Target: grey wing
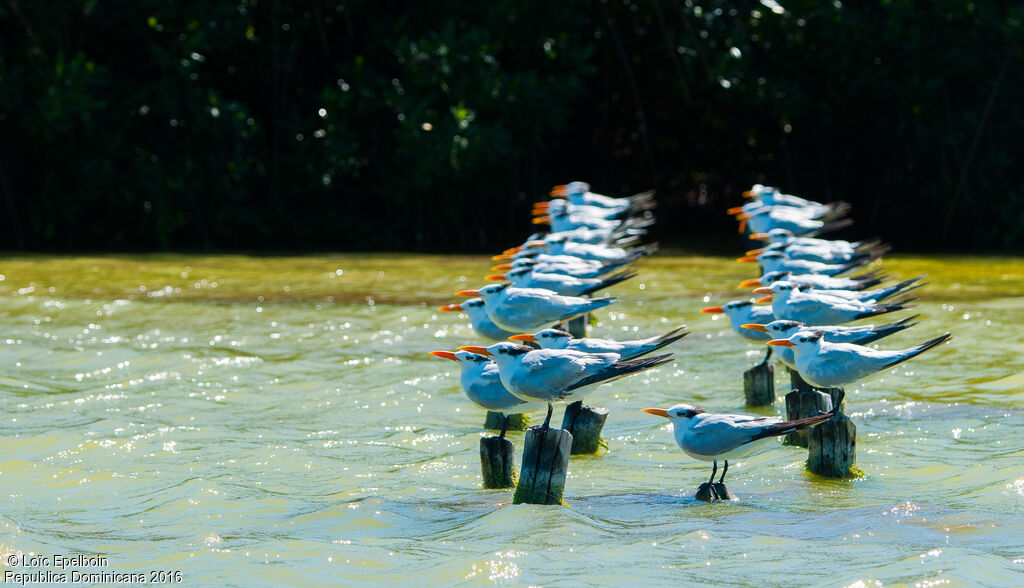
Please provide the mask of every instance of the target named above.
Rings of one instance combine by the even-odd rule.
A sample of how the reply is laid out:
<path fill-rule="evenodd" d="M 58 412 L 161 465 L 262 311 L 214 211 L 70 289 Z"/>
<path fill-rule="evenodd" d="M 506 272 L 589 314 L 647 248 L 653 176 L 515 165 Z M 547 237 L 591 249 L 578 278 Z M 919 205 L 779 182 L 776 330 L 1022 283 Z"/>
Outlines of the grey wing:
<path fill-rule="evenodd" d="M 768 425 L 779 423 L 781 419 L 774 417 L 760 417 L 748 415 L 705 414 L 696 416 L 702 420 L 687 432 L 683 439 L 693 452 L 703 455 L 721 455 L 749 442 Z"/>

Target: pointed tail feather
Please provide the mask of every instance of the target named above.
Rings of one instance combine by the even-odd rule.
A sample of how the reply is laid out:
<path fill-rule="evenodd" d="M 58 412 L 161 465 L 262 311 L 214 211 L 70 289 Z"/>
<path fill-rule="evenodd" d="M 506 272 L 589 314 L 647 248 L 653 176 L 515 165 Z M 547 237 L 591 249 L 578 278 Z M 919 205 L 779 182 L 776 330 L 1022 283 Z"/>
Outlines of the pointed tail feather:
<path fill-rule="evenodd" d="M 825 233 L 841 229 L 852 225 L 854 220 L 847 218 L 841 219 L 826 223 L 820 228 L 803 235 L 809 237 L 818 236 Z"/>
<path fill-rule="evenodd" d="M 860 319 L 905 309 L 912 308 L 917 305 L 911 305 L 907 303 L 917 300 L 917 298 L 910 298 L 891 303 L 875 305 L 872 310 L 861 313 L 856 316 L 856 319 Z"/>
<path fill-rule="evenodd" d="M 568 392 L 594 384 L 612 381 L 640 371 L 646 370 L 671 361 L 672 353 L 662 355 L 618 362 L 597 373 L 580 380 L 566 389 Z"/>
<path fill-rule="evenodd" d="M 948 332 L 943 335 L 935 338 L 908 350 L 908 354 L 905 356 L 890 363 L 885 365 L 882 369 L 887 369 L 912 358 L 950 339 L 952 334 Z"/>
<path fill-rule="evenodd" d="M 779 436 L 817 425 L 830 419 L 837 413 L 842 403 L 842 396 L 831 411 L 822 414 L 784 422 L 766 426 L 761 432 L 753 436 L 751 440 L 752 441 L 768 437 Z"/>
<path fill-rule="evenodd" d="M 870 343 L 914 326 L 920 323 L 916 322 L 911 323 L 910 321 L 919 318 L 921 314 L 917 314 L 912 316 L 877 327 L 863 337 L 852 342 L 858 345 L 866 345 Z"/>
<path fill-rule="evenodd" d="M 919 276 L 899 283 L 887 288 L 883 289 L 882 293 L 877 299 L 879 302 L 887 299 L 897 294 L 903 294 L 924 286 L 928 283 L 915 284 L 920 280 L 924 278 L 927 274 L 923 274 Z"/>
<path fill-rule="evenodd" d="M 649 339 L 648 343 L 639 348 L 637 352 L 628 356 L 624 355 L 621 360 L 627 360 L 637 358 L 662 348 L 686 336 L 689 332 L 683 330 L 687 327 L 684 325 L 672 330 Z"/>
<path fill-rule="evenodd" d="M 588 295 L 600 290 L 632 278 L 636 276 L 637 272 L 629 269 L 618 274 L 602 279 L 599 283 L 583 292 L 584 295 Z"/>

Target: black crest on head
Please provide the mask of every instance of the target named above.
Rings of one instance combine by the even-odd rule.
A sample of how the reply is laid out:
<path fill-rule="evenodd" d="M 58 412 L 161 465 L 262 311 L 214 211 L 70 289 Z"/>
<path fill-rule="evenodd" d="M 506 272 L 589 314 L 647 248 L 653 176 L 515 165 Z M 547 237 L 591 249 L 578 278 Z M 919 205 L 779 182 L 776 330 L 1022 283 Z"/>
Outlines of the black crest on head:
<path fill-rule="evenodd" d="M 691 418 L 697 415 L 697 414 L 701 414 L 706 412 L 704 408 L 699 406 L 692 409 L 682 412 L 681 415 L 686 417 Z"/>
<path fill-rule="evenodd" d="M 750 300 L 744 300 L 740 301 L 734 301 L 729 303 L 728 306 L 735 307 L 733 308 L 738 308 L 751 305 L 754 303 Z"/>
<path fill-rule="evenodd" d="M 552 335 L 555 335 L 567 337 L 571 337 L 573 336 L 569 333 L 565 331 L 556 329 L 550 329 L 549 333 Z"/>
<path fill-rule="evenodd" d="M 516 345 L 510 348 L 507 352 L 508 355 L 513 356 L 517 356 L 525 354 L 530 352 L 534 350 L 534 348 L 524 345 Z"/>
<path fill-rule="evenodd" d="M 809 341 L 816 341 L 820 340 L 824 336 L 824 332 L 819 330 L 818 331 L 814 331 L 808 338 Z"/>

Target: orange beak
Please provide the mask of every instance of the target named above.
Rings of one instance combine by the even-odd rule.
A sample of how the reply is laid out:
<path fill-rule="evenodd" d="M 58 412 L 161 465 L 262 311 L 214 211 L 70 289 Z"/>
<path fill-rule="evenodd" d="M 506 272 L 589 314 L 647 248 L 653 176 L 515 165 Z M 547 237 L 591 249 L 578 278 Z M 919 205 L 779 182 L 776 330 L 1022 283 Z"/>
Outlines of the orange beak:
<path fill-rule="evenodd" d="M 767 329 L 764 325 L 758 324 L 744 324 L 740 327 L 753 330 L 760 331 L 765 333 L 769 333 Z"/>
<path fill-rule="evenodd" d="M 646 408 L 641 410 L 642 412 L 666 418 L 671 418 L 667 411 L 665 409 L 655 408 Z"/>
<path fill-rule="evenodd" d="M 534 335 L 530 334 L 518 334 L 509 337 L 510 340 L 526 341 L 535 342 L 538 340 Z"/>
<path fill-rule="evenodd" d="M 741 221 L 745 221 L 749 219 L 750 215 L 746 213 L 739 213 L 741 214 L 737 214 L 737 219 Z"/>
<path fill-rule="evenodd" d="M 748 279 L 740 283 L 738 287 L 741 288 L 746 288 L 758 286 L 761 286 L 761 282 L 757 279 Z"/>
<path fill-rule="evenodd" d="M 532 224 L 550 224 L 550 217 L 546 216 L 538 216 L 531 220 Z"/>
<path fill-rule="evenodd" d="M 492 267 L 491 270 L 494 271 L 506 271 L 512 269 L 512 268 L 511 264 L 506 263 L 504 264 L 500 264 Z"/>
<path fill-rule="evenodd" d="M 487 351 L 486 347 L 476 346 L 461 346 L 457 349 L 464 351 L 475 353 L 482 355 L 488 356 L 492 356 L 493 354 Z"/>
<path fill-rule="evenodd" d="M 758 261 L 757 257 L 752 255 L 747 256 L 736 259 L 738 263 L 743 263 L 756 262 Z"/>
<path fill-rule="evenodd" d="M 764 241 L 768 241 L 771 239 L 767 233 L 754 233 L 749 236 L 750 239 Z"/>
<path fill-rule="evenodd" d="M 502 252 L 502 255 L 508 256 L 512 256 L 513 255 L 521 250 L 521 247 L 515 247 L 507 249 L 506 250 Z"/>
<path fill-rule="evenodd" d="M 787 339 L 775 339 L 767 342 L 768 345 L 792 347 L 796 346 Z"/>
<path fill-rule="evenodd" d="M 462 290 L 455 293 L 456 296 L 465 296 L 472 297 L 479 296 L 479 290 Z"/>
<path fill-rule="evenodd" d="M 738 228 L 738 232 L 739 234 L 743 234 L 745 232 L 747 223 L 745 219 L 741 219 L 741 221 Z"/>
<path fill-rule="evenodd" d="M 568 185 L 555 185 L 550 191 L 550 196 L 555 197 L 564 197 L 567 192 Z"/>
<path fill-rule="evenodd" d="M 483 279 L 494 281 L 502 281 L 506 280 L 505 274 L 490 274 L 492 275 L 488 275 Z"/>
<path fill-rule="evenodd" d="M 743 211 L 742 207 L 734 207 L 727 209 L 727 213 L 731 215 L 738 215 L 742 213 L 743 213 Z"/>
<path fill-rule="evenodd" d="M 445 351 L 431 351 L 430 354 L 434 356 L 455 361 L 459 360 L 457 359 L 454 352 Z"/>
<path fill-rule="evenodd" d="M 760 287 L 753 290 L 753 293 L 758 294 L 765 294 L 769 295 L 773 294 L 773 291 L 768 287 Z"/>
<path fill-rule="evenodd" d="M 757 194 L 751 190 L 750 190 L 742 192 L 742 196 L 745 198 L 754 198 L 758 195 Z"/>
<path fill-rule="evenodd" d="M 746 256 L 754 256 L 759 255 L 759 254 L 764 252 L 764 248 L 760 248 L 756 249 L 750 250 L 745 253 Z"/>
<path fill-rule="evenodd" d="M 500 255 L 496 255 L 491 258 L 494 261 L 510 261 L 513 259 L 510 255 L 504 254 Z"/>
<path fill-rule="evenodd" d="M 711 314 L 724 313 L 723 307 L 719 306 L 705 308 L 700 311 L 702 313 Z"/>
<path fill-rule="evenodd" d="M 759 304 L 765 303 L 769 303 L 773 301 L 773 297 L 770 295 L 756 300 L 755 302 Z"/>
<path fill-rule="evenodd" d="M 438 308 L 439 311 L 452 312 L 457 312 L 462 310 L 461 304 L 447 304 L 449 305 L 442 306 Z"/>
<path fill-rule="evenodd" d="M 547 244 L 543 241 L 538 240 L 536 241 L 531 241 L 527 243 L 526 242 L 526 247 L 533 248 L 545 248 Z"/>

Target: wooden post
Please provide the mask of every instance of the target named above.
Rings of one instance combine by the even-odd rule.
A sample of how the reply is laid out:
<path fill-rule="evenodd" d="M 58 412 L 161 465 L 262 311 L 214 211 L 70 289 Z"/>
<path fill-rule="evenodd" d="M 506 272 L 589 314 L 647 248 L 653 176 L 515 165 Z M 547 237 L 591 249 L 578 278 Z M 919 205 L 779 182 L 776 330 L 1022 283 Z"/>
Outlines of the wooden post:
<path fill-rule="evenodd" d="M 488 489 L 505 488 L 510 488 L 516 485 L 516 467 L 514 455 L 514 445 L 507 439 L 494 436 L 480 438 L 480 452 L 482 471 L 483 486 Z"/>
<path fill-rule="evenodd" d="M 776 399 L 774 384 L 774 366 L 766 362 L 753 367 L 743 373 L 745 398 L 747 407 L 764 406 L 773 404 Z"/>
<path fill-rule="evenodd" d="M 573 436 L 566 430 L 553 428 L 544 429 L 538 425 L 526 430 L 522 463 L 518 484 L 513 499 L 513 504 L 527 503 L 532 504 L 562 504 L 564 488 Z"/>
<path fill-rule="evenodd" d="M 805 390 L 794 390 L 787 394 L 785 398 L 787 413 L 786 420 L 793 420 L 830 411 L 832 407 L 831 396 L 815 389 L 807 389 Z M 808 430 L 790 433 L 784 437 L 783 444 L 804 447 L 808 447 Z"/>
<path fill-rule="evenodd" d="M 563 418 L 562 428 L 571 433 L 573 439 L 571 449 L 571 455 L 592 454 L 597 452 L 601 444 L 601 432 L 609 413 L 607 409 L 584 406 L 581 400 L 568 405 L 565 410 Z"/>
<path fill-rule="evenodd" d="M 508 431 L 522 431 L 526 430 L 530 423 L 530 415 L 523 413 L 513 413 L 508 415 L 509 417 Z M 504 423 L 505 412 L 487 411 L 484 428 L 490 430 L 501 430 Z"/>
<path fill-rule="evenodd" d="M 824 476 L 842 478 L 854 476 L 853 465 L 855 461 L 856 427 L 851 418 L 838 411 L 831 419 L 809 430 L 808 458 L 807 467 L 811 472 Z"/>
<path fill-rule="evenodd" d="M 579 317 L 577 317 L 566 322 L 566 331 L 570 333 L 575 338 L 583 338 L 587 336 L 587 326 L 589 322 L 589 314 L 586 314 Z"/>

